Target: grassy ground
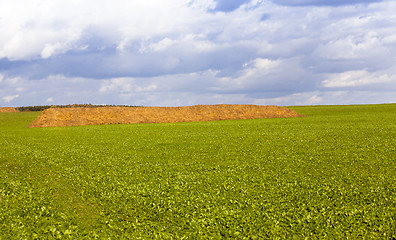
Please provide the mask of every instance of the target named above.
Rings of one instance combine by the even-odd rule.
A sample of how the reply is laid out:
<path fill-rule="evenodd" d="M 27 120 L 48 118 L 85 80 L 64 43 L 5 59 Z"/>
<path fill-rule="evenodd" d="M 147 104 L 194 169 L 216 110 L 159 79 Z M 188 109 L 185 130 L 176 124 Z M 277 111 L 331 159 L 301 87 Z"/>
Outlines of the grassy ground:
<path fill-rule="evenodd" d="M 116 238 L 168 239 L 175 238 L 208 239 L 231 238 L 244 239 L 324 238 L 331 239 L 391 239 L 396 237 L 396 104 L 383 105 L 291 107 L 297 111 L 309 116 L 305 118 L 243 120 L 164 124 L 118 125 L 31 129 L 25 128 L 39 113 L 0 113 L 0 239 L 67 238 L 71 239 Z"/>

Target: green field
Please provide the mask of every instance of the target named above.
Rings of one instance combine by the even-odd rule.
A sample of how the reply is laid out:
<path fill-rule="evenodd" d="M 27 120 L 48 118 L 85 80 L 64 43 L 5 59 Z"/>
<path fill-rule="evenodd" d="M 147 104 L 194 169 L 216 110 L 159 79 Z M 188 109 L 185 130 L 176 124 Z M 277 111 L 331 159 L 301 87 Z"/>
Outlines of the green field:
<path fill-rule="evenodd" d="M 184 123 L 117 125 L 30 129 L 25 127 L 40 113 L 0 113 L 0 239 L 118 239 L 123 238 L 140 239 L 231 239 L 371 239 L 396 239 L 396 104 L 377 105 L 290 107 L 308 117 L 301 118 L 242 120 Z"/>

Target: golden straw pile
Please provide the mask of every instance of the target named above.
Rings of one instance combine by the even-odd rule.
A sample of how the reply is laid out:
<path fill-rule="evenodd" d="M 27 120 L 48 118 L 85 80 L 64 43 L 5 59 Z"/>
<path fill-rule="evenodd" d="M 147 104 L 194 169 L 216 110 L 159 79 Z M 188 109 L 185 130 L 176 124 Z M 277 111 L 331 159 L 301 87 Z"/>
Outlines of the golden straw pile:
<path fill-rule="evenodd" d="M 186 122 L 243 119 L 274 118 L 282 118 L 299 117 L 303 116 L 288 108 L 275 106 L 243 105 L 201 105 L 181 107 L 108 107 L 86 108 L 52 108 L 44 110 L 40 116 L 28 126 L 31 127 L 49 127 L 72 126 L 112 124 L 154 123 Z"/>
<path fill-rule="evenodd" d="M 15 108 L 11 107 L 0 107 L 0 113 L 7 112 L 18 112 Z"/>

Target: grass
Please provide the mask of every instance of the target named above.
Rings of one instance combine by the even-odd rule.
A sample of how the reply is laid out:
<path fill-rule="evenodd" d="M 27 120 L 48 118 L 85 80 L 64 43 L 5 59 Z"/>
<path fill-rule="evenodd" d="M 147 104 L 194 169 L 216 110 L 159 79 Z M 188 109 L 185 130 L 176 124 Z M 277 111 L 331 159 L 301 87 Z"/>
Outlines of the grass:
<path fill-rule="evenodd" d="M 304 106 L 291 108 L 309 117 L 301 118 L 241 120 L 163 124 L 112 125 L 30 129 L 25 127 L 40 113 L 1 113 L 0 119 L 0 239 L 93 239 L 97 238 L 186 239 L 283 239 L 287 238 L 352 239 L 396 239 L 396 104 L 336 106 Z"/>

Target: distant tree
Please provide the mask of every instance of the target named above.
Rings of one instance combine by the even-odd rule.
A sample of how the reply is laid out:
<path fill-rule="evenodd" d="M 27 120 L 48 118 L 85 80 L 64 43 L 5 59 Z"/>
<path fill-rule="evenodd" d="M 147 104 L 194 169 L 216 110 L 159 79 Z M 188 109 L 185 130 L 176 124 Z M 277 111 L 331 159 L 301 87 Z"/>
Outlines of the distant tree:
<path fill-rule="evenodd" d="M 71 104 L 67 105 L 47 105 L 33 106 L 29 106 L 17 107 L 16 109 L 21 112 L 30 111 L 44 111 L 45 109 L 54 108 L 85 108 L 104 107 L 139 107 L 139 106 L 119 105 L 102 105 L 84 104 Z"/>

